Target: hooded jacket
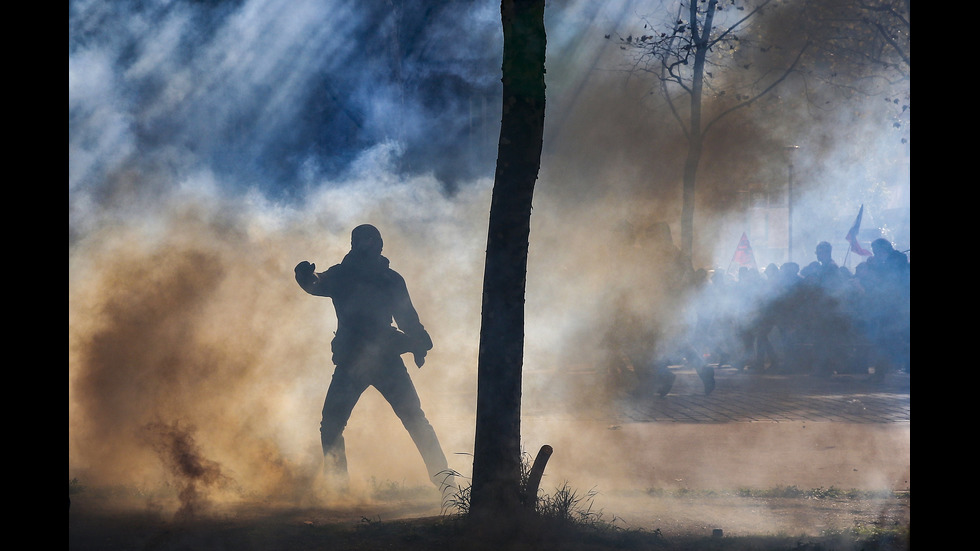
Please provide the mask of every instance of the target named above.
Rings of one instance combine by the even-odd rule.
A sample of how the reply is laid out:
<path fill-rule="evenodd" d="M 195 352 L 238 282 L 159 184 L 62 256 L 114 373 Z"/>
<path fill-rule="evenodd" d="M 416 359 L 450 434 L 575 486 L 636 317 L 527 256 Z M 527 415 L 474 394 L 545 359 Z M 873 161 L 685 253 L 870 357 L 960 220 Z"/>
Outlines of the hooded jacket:
<path fill-rule="evenodd" d="M 409 352 L 424 355 L 433 345 L 421 322 L 411 300 L 404 278 L 389 267 L 389 259 L 379 254 L 350 251 L 341 262 L 320 273 L 309 273 L 305 278 L 298 272 L 296 280 L 306 292 L 317 296 L 330 297 L 333 301 L 338 320 L 336 335 L 332 343 L 335 364 L 340 365 L 355 359 L 361 353 L 367 350 L 398 354 Z"/>

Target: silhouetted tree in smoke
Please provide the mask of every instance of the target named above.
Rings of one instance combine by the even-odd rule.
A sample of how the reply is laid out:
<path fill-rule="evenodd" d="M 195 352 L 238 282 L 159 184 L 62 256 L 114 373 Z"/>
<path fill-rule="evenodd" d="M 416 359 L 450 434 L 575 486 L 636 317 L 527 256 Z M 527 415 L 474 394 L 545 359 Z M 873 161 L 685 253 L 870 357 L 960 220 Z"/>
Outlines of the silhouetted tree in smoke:
<path fill-rule="evenodd" d="M 803 16 L 800 21 L 806 26 L 798 33 L 807 35 L 813 45 L 806 73 L 838 90 L 846 97 L 884 96 L 894 107 L 892 125 L 908 134 L 910 118 L 910 0 L 811 0 L 802 4 Z"/>
<path fill-rule="evenodd" d="M 683 175 L 681 225 L 681 251 L 688 258 L 692 257 L 696 181 L 706 134 L 719 120 L 736 110 L 748 106 L 772 90 L 793 72 L 807 46 L 805 42 L 798 47 L 794 55 L 782 58 L 783 65 L 774 65 L 760 77 L 758 72 L 750 71 L 754 57 L 742 54 L 748 44 L 758 42 L 760 49 L 773 47 L 749 36 L 748 23 L 773 1 L 763 0 L 752 5 L 745 5 L 739 0 L 686 0 L 681 3 L 677 16 L 661 23 L 644 23 L 644 29 L 652 34 L 630 35 L 622 40 L 622 47 L 635 55 L 635 69 L 656 74 L 662 94 L 689 142 Z M 704 106 L 706 93 L 711 95 L 713 111 L 706 116 Z M 740 72 L 750 77 L 742 79 Z"/>
<path fill-rule="evenodd" d="M 770 0 L 683 0 L 676 16 L 656 23 L 645 19 L 642 33 L 621 38 L 621 47 L 631 54 L 634 70 L 655 74 L 662 95 L 689 142 L 684 166 L 681 223 L 681 251 L 688 257 L 692 256 L 696 182 L 706 135 L 724 117 L 761 99 L 793 74 L 830 86 L 822 89 L 845 97 L 884 95 L 896 108 L 894 127 L 908 129 L 910 58 L 910 1 L 904 0 L 809 0 L 798 3 L 781 3 Z M 814 92 L 807 85 L 805 95 Z M 815 96 L 807 99 L 816 104 Z"/>
<path fill-rule="evenodd" d="M 804 3 L 806 32 L 811 35 L 814 45 L 833 63 L 831 67 L 834 75 L 844 72 L 863 77 L 880 78 L 892 83 L 910 78 L 910 0 L 818 0 Z"/>
<path fill-rule="evenodd" d="M 482 321 L 479 350 L 477 412 L 470 512 L 478 520 L 508 518 L 519 510 L 521 388 L 524 340 L 524 308 L 532 197 L 540 165 L 545 111 L 545 91 L 544 70 L 546 39 L 544 20 L 544 0 L 502 0 L 501 9 L 504 44 L 502 71 L 503 92 L 501 125 L 496 170 L 490 210 L 482 306 Z"/>

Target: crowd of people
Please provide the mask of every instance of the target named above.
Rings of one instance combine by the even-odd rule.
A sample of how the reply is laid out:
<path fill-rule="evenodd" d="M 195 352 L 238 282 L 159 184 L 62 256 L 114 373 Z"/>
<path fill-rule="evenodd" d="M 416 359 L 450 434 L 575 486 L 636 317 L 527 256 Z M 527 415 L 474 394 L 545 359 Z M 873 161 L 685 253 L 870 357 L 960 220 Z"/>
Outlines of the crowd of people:
<path fill-rule="evenodd" d="M 723 366 L 745 371 L 831 377 L 837 374 L 867 375 L 867 381 L 881 381 L 889 371 L 910 371 L 910 262 L 905 253 L 895 250 L 886 238 L 872 242 L 872 255 L 851 270 L 834 263 L 831 243 L 818 243 L 813 261 L 801 267 L 798 263 L 769 264 L 762 271 L 742 266 L 736 275 L 722 270 L 693 270 L 689 264 L 674 261 L 663 282 L 674 301 L 665 306 L 671 314 L 638 315 L 622 303 L 613 307 L 617 313 L 606 334 L 607 366 L 614 385 L 642 396 L 654 392 L 663 396 L 670 390 L 674 377 L 668 366 L 684 365 L 694 368 L 703 381 L 706 395 L 714 390 L 714 369 Z"/>
<path fill-rule="evenodd" d="M 872 242 L 873 256 L 857 265 L 853 272 L 836 264 L 832 257 L 832 246 L 824 241 L 816 246 L 816 260 L 801 268 L 797 263 L 770 264 L 761 272 L 748 268 L 740 268 L 736 279 L 719 270 L 708 279 L 702 273 L 697 310 L 697 322 L 692 336 L 696 346 L 708 361 L 744 369 L 774 372 L 807 373 L 828 378 L 836 373 L 872 373 L 871 380 L 879 380 L 889 371 L 910 369 L 910 262 L 905 254 L 895 250 L 885 238 Z"/>

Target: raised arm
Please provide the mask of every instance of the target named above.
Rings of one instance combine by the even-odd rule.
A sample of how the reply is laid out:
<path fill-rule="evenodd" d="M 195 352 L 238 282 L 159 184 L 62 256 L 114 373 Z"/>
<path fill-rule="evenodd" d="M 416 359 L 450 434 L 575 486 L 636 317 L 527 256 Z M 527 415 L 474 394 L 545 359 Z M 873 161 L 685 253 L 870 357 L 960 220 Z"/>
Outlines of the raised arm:
<path fill-rule="evenodd" d="M 300 287 L 310 294 L 318 296 L 330 296 L 329 291 L 321 277 L 322 274 L 315 273 L 315 264 L 307 261 L 302 261 L 294 268 L 295 278 Z"/>

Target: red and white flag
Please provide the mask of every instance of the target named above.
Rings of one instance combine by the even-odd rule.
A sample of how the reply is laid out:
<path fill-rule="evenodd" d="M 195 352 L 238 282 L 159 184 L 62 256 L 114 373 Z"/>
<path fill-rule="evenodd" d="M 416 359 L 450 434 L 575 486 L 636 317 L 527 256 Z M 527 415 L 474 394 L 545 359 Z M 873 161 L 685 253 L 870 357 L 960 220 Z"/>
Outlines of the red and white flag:
<path fill-rule="evenodd" d="M 739 265 L 741 267 L 747 267 L 755 269 L 758 269 L 753 252 L 746 234 L 745 235 L 744 231 L 737 246 L 732 262 Z"/>
<path fill-rule="evenodd" d="M 854 223 L 847 234 L 845 238 L 850 244 L 850 250 L 858 255 L 867 257 L 872 256 L 872 252 L 868 251 L 861 247 L 857 239 L 857 235 L 859 231 L 861 222 L 863 215 L 863 205 L 861 205 L 859 212 Z"/>

